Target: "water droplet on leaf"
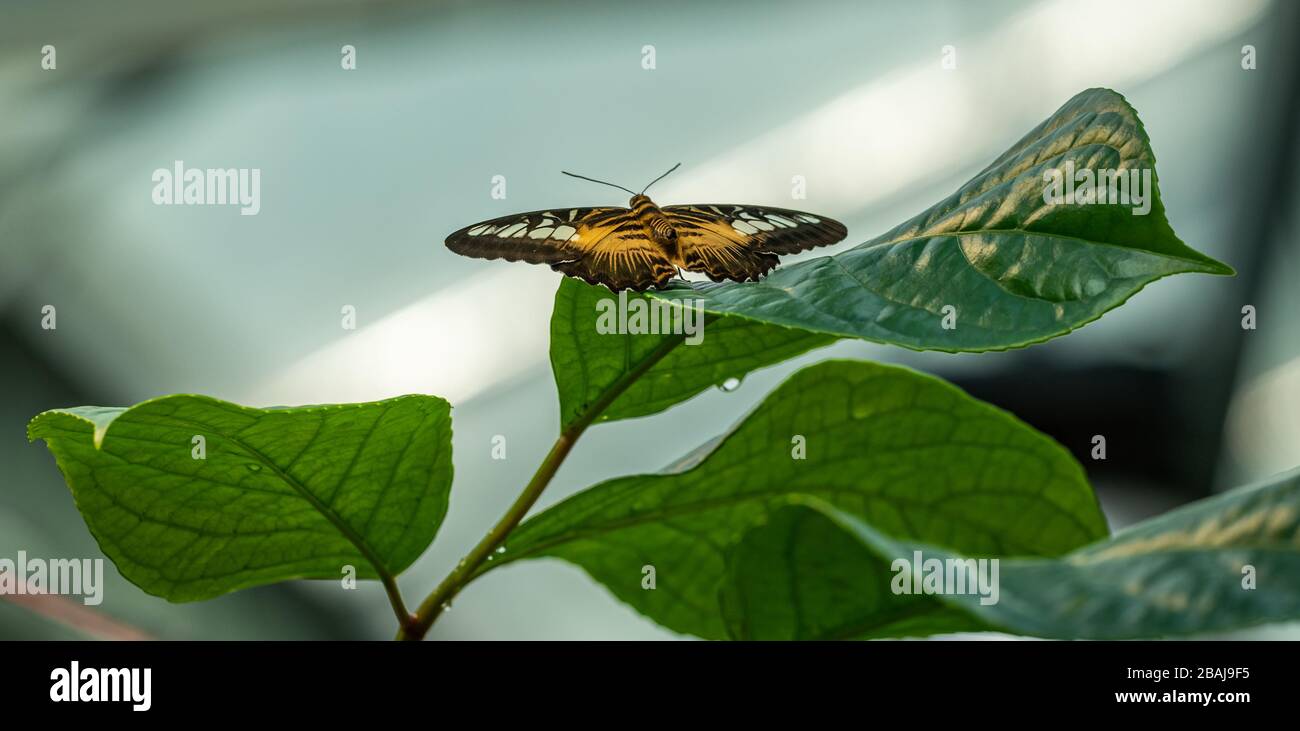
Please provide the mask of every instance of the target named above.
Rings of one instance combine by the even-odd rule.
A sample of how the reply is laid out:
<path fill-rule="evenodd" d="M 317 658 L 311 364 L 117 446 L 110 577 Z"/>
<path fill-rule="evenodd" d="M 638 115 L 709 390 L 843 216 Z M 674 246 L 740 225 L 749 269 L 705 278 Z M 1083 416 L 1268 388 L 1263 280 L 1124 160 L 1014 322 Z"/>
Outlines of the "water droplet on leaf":
<path fill-rule="evenodd" d="M 740 379 L 732 377 L 725 380 L 719 387 L 722 390 L 726 392 L 732 392 L 739 388 L 741 384 Z"/>

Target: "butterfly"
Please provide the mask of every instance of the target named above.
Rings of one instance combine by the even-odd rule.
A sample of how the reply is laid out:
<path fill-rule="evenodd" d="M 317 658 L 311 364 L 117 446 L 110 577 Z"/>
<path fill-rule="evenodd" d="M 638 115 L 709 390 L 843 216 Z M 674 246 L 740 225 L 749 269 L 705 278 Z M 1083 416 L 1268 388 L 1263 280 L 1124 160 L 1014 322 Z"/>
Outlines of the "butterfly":
<path fill-rule="evenodd" d="M 731 204 L 657 206 L 644 192 L 678 168 L 679 163 L 637 193 L 621 186 L 564 171 L 565 175 L 615 187 L 633 194 L 628 207 L 592 207 L 546 210 L 511 215 L 477 223 L 450 234 L 444 243 L 453 252 L 470 257 L 547 264 L 554 270 L 615 291 L 664 288 L 679 269 L 703 273 L 714 281 L 756 281 L 779 263 L 779 256 L 839 242 L 848 234 L 844 225 L 827 217 L 789 209 Z"/>

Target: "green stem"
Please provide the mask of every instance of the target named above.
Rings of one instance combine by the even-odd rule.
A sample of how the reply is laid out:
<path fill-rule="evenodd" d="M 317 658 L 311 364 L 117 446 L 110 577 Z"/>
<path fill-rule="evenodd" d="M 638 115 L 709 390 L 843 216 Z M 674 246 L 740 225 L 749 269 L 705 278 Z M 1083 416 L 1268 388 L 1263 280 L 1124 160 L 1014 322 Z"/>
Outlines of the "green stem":
<path fill-rule="evenodd" d="M 476 577 L 475 573 L 505 541 L 540 497 L 581 435 L 623 392 L 684 340 L 684 336 L 668 338 L 611 385 L 568 426 L 563 430 L 527 485 L 507 511 L 493 528 L 420 605 L 409 623 L 402 623 L 396 640 L 421 640 L 454 597 Z"/>
<path fill-rule="evenodd" d="M 381 573 L 381 582 L 384 587 L 400 628 L 404 629 L 412 627 L 418 618 L 407 610 L 394 576 L 385 570 Z"/>

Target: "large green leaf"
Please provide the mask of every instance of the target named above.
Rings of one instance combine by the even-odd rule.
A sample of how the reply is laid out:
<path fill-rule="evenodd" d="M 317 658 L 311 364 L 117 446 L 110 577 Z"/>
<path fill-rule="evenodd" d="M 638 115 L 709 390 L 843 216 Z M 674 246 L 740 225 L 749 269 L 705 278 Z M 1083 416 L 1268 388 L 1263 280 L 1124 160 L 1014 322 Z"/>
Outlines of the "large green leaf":
<path fill-rule="evenodd" d="M 891 592 L 891 564 L 898 559 L 946 562 L 966 558 L 935 546 L 890 538 L 882 530 L 816 499 L 802 499 L 747 536 L 733 554 L 723 601 L 733 634 L 749 638 L 827 637 L 835 627 L 871 627 L 884 629 L 906 617 L 919 622 L 940 615 L 959 623 L 951 613 L 963 613 L 969 625 L 1028 635 L 1065 639 L 1125 639 L 1188 635 L 1300 619 L 1300 470 L 1295 470 L 1257 486 L 1238 489 L 1156 517 L 1107 539 L 1054 559 L 1000 559 L 994 603 L 984 603 L 977 592 L 898 596 Z M 882 611 L 881 605 L 893 605 L 893 614 Z"/>
<path fill-rule="evenodd" d="M 897 535 L 940 543 L 961 550 L 1002 554 L 1057 555 L 1107 534 L 1104 520 L 1082 470 L 1065 449 L 1003 411 L 973 399 L 942 381 L 902 368 L 861 362 L 829 361 L 797 372 L 731 431 L 661 474 L 630 476 L 605 482 L 574 496 L 522 524 L 505 544 L 506 551 L 485 570 L 524 558 L 555 556 L 578 564 L 621 599 L 670 629 L 718 639 L 727 634 L 717 601 L 729 546 L 793 494 L 814 494 Z M 643 567 L 655 568 L 656 589 L 642 589 Z M 795 458 L 802 443 L 805 459 Z"/>
<path fill-rule="evenodd" d="M 759 283 L 694 283 L 651 294 L 672 301 L 704 297 L 706 311 L 836 336 L 855 337 L 922 350 L 981 351 L 1016 348 L 1063 335 L 1103 315 L 1158 278 L 1181 272 L 1232 274 L 1232 269 L 1184 245 L 1170 227 L 1156 189 L 1155 157 L 1138 115 L 1120 94 L 1107 89 L 1090 89 L 1077 95 L 951 196 L 883 235 L 838 255 L 813 259 L 779 268 Z M 1069 164 L 1076 170 L 1150 170 L 1151 206 L 1146 215 L 1135 215 L 1131 204 L 1065 204 L 1044 202 L 1045 170 L 1066 170 Z M 955 313 L 955 329 L 943 328 L 945 313 Z"/>
<path fill-rule="evenodd" d="M 173 395 L 125 408 L 83 407 L 48 411 L 31 420 L 28 438 L 46 440 L 93 535 L 124 576 L 148 592 L 175 601 L 203 600 L 238 589 L 295 578 L 343 578 L 342 567 L 352 564 L 361 578 L 389 578 L 409 566 L 431 542 L 446 512 L 452 475 L 450 407 L 444 399 L 427 396 L 406 396 L 374 403 L 257 410 L 203 396 Z M 196 452 L 196 437 L 202 437 L 206 455 Z"/>
<path fill-rule="evenodd" d="M 627 311 L 632 301 L 643 307 L 649 301 L 642 295 L 623 293 L 621 298 L 606 289 L 565 277 L 557 291 L 551 323 L 550 356 L 560 399 L 562 427 L 567 427 L 582 418 L 612 387 L 625 379 L 630 383 L 609 405 L 599 411 L 598 421 L 622 419 L 653 414 L 732 378 L 740 378 L 759 367 L 779 362 L 835 340 L 829 336 L 735 318 L 711 319 L 703 324 L 698 342 L 691 344 L 686 333 L 643 334 L 597 331 L 598 305 L 612 303 Z"/>

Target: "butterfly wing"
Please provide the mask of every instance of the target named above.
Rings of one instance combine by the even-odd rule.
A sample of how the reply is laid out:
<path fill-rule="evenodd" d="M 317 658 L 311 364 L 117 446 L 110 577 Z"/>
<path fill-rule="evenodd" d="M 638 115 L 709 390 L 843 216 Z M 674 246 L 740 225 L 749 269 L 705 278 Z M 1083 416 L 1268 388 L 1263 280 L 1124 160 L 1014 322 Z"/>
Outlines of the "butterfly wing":
<path fill-rule="evenodd" d="M 715 281 L 730 279 L 737 281 L 756 280 L 777 265 L 779 254 L 791 254 L 819 246 L 834 244 L 846 238 L 847 230 L 840 222 L 822 216 L 786 209 L 728 204 L 669 206 L 662 208 L 677 232 L 681 258 L 685 269 L 704 273 Z"/>
<path fill-rule="evenodd" d="M 553 269 L 593 284 L 603 284 L 615 291 L 626 289 L 641 291 L 653 286 L 663 287 L 677 270 L 629 209 L 605 207 L 547 210 L 506 216 L 463 228 L 447 237 L 446 246 L 454 252 L 470 257 L 549 264 Z"/>
<path fill-rule="evenodd" d="M 552 264 L 553 269 L 594 284 L 603 284 L 614 291 L 628 289 L 643 291 L 651 287 L 663 288 L 678 271 L 661 246 L 653 241 L 643 225 L 636 221 L 629 213 L 626 222 L 613 226 L 592 244 L 584 249 L 581 255 L 573 260 Z"/>
<path fill-rule="evenodd" d="M 546 210 L 510 215 L 465 227 L 449 235 L 444 243 L 453 252 L 469 257 L 552 264 L 569 260 L 580 254 L 579 244 L 592 230 L 603 226 L 602 222 L 617 218 L 625 209 L 606 207 Z"/>

